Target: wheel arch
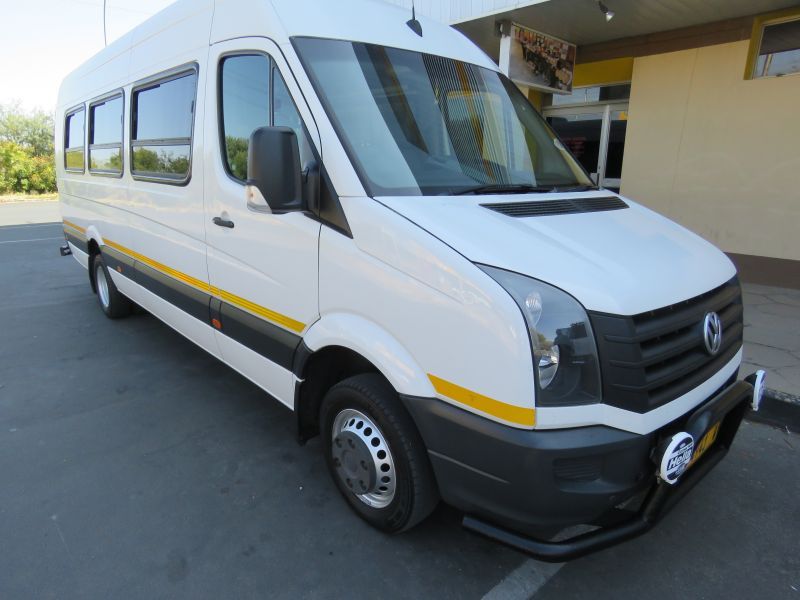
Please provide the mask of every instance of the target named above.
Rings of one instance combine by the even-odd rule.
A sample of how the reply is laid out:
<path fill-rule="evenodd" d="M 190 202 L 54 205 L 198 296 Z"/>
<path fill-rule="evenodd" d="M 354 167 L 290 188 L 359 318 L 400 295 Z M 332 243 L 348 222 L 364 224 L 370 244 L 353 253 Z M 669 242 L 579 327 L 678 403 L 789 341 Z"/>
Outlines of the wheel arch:
<path fill-rule="evenodd" d="M 316 322 L 306 333 L 296 353 L 293 370 L 299 381 L 295 389 L 294 405 L 297 421 L 299 438 L 303 442 L 319 433 L 319 406 L 327 390 L 338 382 L 351 376 L 366 373 L 376 373 L 382 375 L 397 393 L 425 397 L 434 397 L 435 393 L 432 385 L 425 372 L 400 342 L 377 324 L 356 315 L 342 314 L 323 318 Z"/>

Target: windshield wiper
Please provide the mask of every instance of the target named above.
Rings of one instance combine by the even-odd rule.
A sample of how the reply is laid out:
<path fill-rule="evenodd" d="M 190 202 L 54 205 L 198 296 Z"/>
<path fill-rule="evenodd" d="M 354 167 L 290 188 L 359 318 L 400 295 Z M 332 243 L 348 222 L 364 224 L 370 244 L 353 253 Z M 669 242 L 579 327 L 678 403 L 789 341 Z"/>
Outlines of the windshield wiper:
<path fill-rule="evenodd" d="M 597 189 L 597 186 L 573 183 L 561 185 L 542 185 L 520 184 L 487 184 L 466 188 L 452 193 L 452 195 L 465 195 L 470 194 L 479 195 L 483 194 L 544 193 L 567 192 L 575 192 L 593 190 Z"/>
<path fill-rule="evenodd" d="M 554 190 L 551 186 L 539 186 L 527 184 L 485 184 L 463 189 L 452 193 L 452 195 L 463 195 L 472 194 L 476 195 L 487 194 L 520 193 L 546 193 Z"/>
<path fill-rule="evenodd" d="M 551 191 L 556 192 L 575 192 L 597 190 L 597 186 L 584 184 L 569 184 L 561 186 L 554 186 Z"/>

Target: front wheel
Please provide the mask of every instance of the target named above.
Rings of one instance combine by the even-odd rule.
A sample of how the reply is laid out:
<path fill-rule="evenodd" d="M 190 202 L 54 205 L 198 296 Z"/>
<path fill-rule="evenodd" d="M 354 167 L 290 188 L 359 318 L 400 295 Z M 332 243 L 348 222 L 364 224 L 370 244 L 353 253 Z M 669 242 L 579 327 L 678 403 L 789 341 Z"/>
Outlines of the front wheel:
<path fill-rule="evenodd" d="M 333 386 L 324 398 L 321 409 L 321 420 L 324 450 L 328 467 L 336 485 L 353 510 L 374 527 L 386 532 L 399 532 L 411 528 L 430 514 L 438 502 L 438 491 L 424 444 L 411 418 L 400 403 L 394 390 L 384 378 L 375 374 L 365 374 L 349 378 Z"/>

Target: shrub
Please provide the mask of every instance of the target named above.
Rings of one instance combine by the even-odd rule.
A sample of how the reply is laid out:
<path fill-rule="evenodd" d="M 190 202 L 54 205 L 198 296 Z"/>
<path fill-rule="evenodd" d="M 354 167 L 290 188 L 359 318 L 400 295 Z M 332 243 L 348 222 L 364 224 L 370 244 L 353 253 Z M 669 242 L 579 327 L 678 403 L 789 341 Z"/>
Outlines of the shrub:
<path fill-rule="evenodd" d="M 52 156 L 33 156 L 18 144 L 8 141 L 1 141 L 0 146 L 0 193 L 16 192 L 21 193 L 43 193 L 55 191 L 56 187 L 55 169 Z"/>

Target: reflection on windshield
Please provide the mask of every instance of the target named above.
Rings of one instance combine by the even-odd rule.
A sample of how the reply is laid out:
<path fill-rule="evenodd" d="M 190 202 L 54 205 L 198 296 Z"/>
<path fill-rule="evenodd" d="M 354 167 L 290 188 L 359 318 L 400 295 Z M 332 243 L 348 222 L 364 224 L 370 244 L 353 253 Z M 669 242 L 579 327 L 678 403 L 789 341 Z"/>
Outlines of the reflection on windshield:
<path fill-rule="evenodd" d="M 414 195 L 453 194 L 483 185 L 502 191 L 503 186 L 537 188 L 592 185 L 584 171 L 554 137 L 535 110 L 509 80 L 497 72 L 447 58 L 362 43 L 296 37 L 294 42 L 322 101 L 363 182 L 371 195 Z"/>

